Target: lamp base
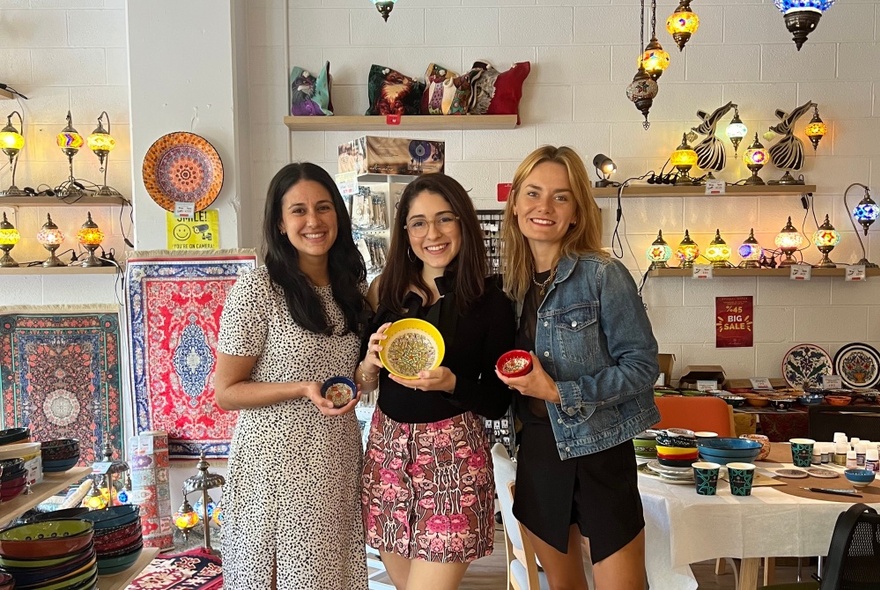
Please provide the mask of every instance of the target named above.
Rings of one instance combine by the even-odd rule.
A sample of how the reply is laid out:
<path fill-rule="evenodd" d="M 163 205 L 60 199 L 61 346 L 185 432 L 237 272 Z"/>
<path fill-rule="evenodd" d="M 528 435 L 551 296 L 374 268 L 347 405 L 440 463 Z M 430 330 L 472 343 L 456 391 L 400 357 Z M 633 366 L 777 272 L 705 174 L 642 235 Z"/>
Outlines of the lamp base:
<path fill-rule="evenodd" d="M 786 171 L 784 175 L 776 182 L 781 185 L 800 185 L 805 184 L 803 180 L 795 179 L 790 173 L 790 171 Z"/>
<path fill-rule="evenodd" d="M 760 268 L 760 263 L 757 261 L 751 260 L 749 261 L 744 261 L 742 265 L 742 268 Z"/>
<path fill-rule="evenodd" d="M 80 266 L 87 268 L 90 267 L 99 267 L 104 266 L 104 262 L 100 259 L 94 255 L 95 248 L 89 249 L 89 254 L 87 258 L 81 262 Z"/>
<path fill-rule="evenodd" d="M 880 268 L 878 265 L 869 261 L 865 258 L 864 258 L 855 263 L 857 265 L 862 265 L 866 267 L 864 268 Z"/>
<path fill-rule="evenodd" d="M 669 268 L 667 262 L 663 261 L 655 261 L 650 264 L 648 271 L 649 270 L 662 269 Z"/>
<path fill-rule="evenodd" d="M 42 264 L 43 267 L 62 267 L 67 265 L 57 257 L 53 251 L 48 259 L 45 260 Z"/>
<path fill-rule="evenodd" d="M 786 255 L 786 258 L 777 266 L 780 268 L 787 267 L 795 265 L 800 264 L 799 262 L 789 255 Z"/>
<path fill-rule="evenodd" d="M 18 267 L 19 263 L 13 259 L 10 255 L 8 251 L 4 251 L 4 255 L 0 259 L 0 267 L 5 268 Z"/>
<path fill-rule="evenodd" d="M 104 184 L 95 194 L 97 196 L 121 196 L 121 193 L 115 189 Z"/>
<path fill-rule="evenodd" d="M 594 182 L 594 188 L 602 188 L 611 186 L 612 187 L 619 187 L 620 183 L 612 181 L 606 178 L 602 179 Z"/>
<path fill-rule="evenodd" d="M 28 194 L 13 184 L 7 189 L 3 191 L 0 191 L 0 197 L 14 197 L 25 196 Z"/>
<path fill-rule="evenodd" d="M 813 265 L 815 269 L 816 268 L 837 268 L 837 264 L 836 264 L 825 254 L 820 260 L 817 264 Z"/>
<path fill-rule="evenodd" d="M 763 179 L 758 176 L 757 172 L 753 172 L 753 175 L 746 179 L 743 184 L 746 185 L 764 185 L 766 184 Z"/>

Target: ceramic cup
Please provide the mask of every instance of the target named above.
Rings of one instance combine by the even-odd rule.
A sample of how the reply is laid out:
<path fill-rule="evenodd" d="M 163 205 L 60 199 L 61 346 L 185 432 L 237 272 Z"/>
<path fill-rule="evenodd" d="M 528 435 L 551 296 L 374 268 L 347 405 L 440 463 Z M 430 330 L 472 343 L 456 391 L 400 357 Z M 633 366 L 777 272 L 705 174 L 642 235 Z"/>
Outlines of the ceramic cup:
<path fill-rule="evenodd" d="M 811 463 L 814 441 L 813 439 L 803 438 L 793 438 L 789 440 L 791 445 L 792 461 L 795 467 L 809 467 Z"/>
<path fill-rule="evenodd" d="M 702 495 L 716 495 L 718 477 L 719 477 L 720 464 L 712 462 L 699 461 L 692 464 L 694 472 L 695 485 L 697 494 Z"/>
<path fill-rule="evenodd" d="M 771 443 L 769 439 L 766 435 L 758 434 L 744 434 L 739 437 L 741 438 L 759 442 L 761 445 L 761 450 L 755 460 L 758 461 L 762 461 L 767 458 L 771 450 Z"/>
<path fill-rule="evenodd" d="M 755 465 L 750 463 L 733 462 L 727 464 L 728 476 L 731 492 L 735 496 L 750 496 L 754 477 Z"/>
<path fill-rule="evenodd" d="M 718 434 L 716 432 L 708 431 L 697 431 L 693 433 L 697 439 L 714 438 L 718 437 Z"/>

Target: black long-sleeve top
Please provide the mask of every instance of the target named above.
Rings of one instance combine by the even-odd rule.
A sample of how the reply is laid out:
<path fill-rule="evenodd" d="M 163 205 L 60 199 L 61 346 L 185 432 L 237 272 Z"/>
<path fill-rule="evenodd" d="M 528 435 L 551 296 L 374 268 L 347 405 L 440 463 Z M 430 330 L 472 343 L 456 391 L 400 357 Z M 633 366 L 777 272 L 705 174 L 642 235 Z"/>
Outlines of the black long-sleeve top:
<path fill-rule="evenodd" d="M 499 277 L 487 278 L 484 295 L 462 315 L 455 302 L 455 293 L 446 293 L 445 282 L 442 277 L 435 280 L 442 296 L 433 306 L 423 306 L 420 295 L 411 292 L 403 304 L 407 311 L 402 315 L 389 310 L 380 304 L 368 334 L 373 333 L 383 323 L 404 318 L 418 318 L 428 321 L 438 328 L 445 341 L 445 355 L 441 365 L 449 368 L 457 377 L 454 393 L 414 390 L 390 380 L 387 370 L 381 369 L 378 405 L 382 412 L 397 422 L 408 423 L 426 423 L 450 418 L 468 411 L 493 419 L 503 416 L 510 404 L 511 392 L 495 375 L 494 368 L 498 358 L 513 347 L 515 335 L 515 319 L 512 301 L 502 292 Z"/>

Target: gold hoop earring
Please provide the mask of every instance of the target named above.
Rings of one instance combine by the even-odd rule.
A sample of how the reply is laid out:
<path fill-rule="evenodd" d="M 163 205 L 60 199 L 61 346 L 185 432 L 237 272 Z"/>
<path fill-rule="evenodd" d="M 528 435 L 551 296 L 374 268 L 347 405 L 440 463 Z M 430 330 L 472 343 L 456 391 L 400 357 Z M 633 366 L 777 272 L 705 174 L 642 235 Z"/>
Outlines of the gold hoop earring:
<path fill-rule="evenodd" d="M 416 258 L 414 252 L 411 247 L 407 247 L 407 258 L 412 262 L 416 262 Z"/>

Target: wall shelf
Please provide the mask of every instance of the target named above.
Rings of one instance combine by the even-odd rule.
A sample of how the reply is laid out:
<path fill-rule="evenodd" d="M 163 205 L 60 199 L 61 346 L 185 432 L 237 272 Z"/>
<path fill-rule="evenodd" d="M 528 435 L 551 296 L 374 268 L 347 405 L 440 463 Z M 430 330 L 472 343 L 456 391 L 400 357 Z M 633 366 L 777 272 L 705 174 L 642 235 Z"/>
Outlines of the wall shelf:
<path fill-rule="evenodd" d="M 51 206 L 74 205 L 78 206 L 99 205 L 130 205 L 130 201 L 120 196 L 105 196 L 91 195 L 68 201 L 62 198 L 43 196 L 0 197 L 0 207 L 21 205 L 36 206 Z"/>
<path fill-rule="evenodd" d="M 626 186 L 622 194 L 623 198 L 693 197 L 699 196 L 712 198 L 758 196 L 787 195 L 797 195 L 815 192 L 817 185 L 760 185 L 756 186 L 728 185 L 724 194 L 718 195 L 706 195 L 704 186 L 684 186 L 639 184 Z M 604 187 L 592 189 L 594 198 L 600 198 L 617 197 L 618 187 Z"/>
<path fill-rule="evenodd" d="M 780 277 L 787 278 L 792 274 L 789 268 L 764 269 L 744 268 L 719 268 L 713 270 L 713 276 L 718 278 L 727 277 Z M 693 273 L 692 269 L 672 268 L 650 270 L 648 274 L 651 277 L 691 277 Z M 814 277 L 844 277 L 846 268 L 813 268 L 810 274 Z M 866 276 L 880 276 L 880 268 L 866 268 Z"/>
<path fill-rule="evenodd" d="M 13 99 L 14 95 L 9 91 L 5 89 L 0 89 L 0 98 L 7 99 Z"/>
<path fill-rule="evenodd" d="M 403 115 L 399 117 L 399 123 L 390 124 L 386 116 L 372 116 L 335 115 L 331 116 L 284 116 L 284 124 L 292 131 L 337 131 L 418 130 L 467 130 L 512 129 L 517 128 L 517 115 Z"/>
<path fill-rule="evenodd" d="M 87 267 L 75 266 L 52 267 L 34 266 L 23 266 L 17 267 L 0 268 L 0 277 L 7 275 L 65 275 L 88 274 L 104 274 L 111 275 L 119 272 L 116 266 Z"/>
<path fill-rule="evenodd" d="M 31 508 L 72 484 L 83 479 L 92 471 L 91 467 L 75 467 L 67 471 L 59 473 L 44 473 L 42 482 L 31 486 L 31 493 L 27 495 L 20 495 L 15 498 L 0 505 L 0 526 L 4 526 L 19 517 Z"/>

